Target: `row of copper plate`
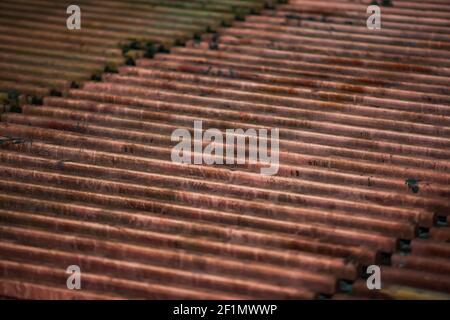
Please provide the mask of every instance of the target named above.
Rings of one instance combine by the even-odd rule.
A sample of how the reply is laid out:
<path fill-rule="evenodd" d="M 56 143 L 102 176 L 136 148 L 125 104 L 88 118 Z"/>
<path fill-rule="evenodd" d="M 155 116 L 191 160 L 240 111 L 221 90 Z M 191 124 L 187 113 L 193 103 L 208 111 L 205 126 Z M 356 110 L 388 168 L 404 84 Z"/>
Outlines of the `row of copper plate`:
<path fill-rule="evenodd" d="M 102 81 L 87 82 L 81 89 L 68 89 L 63 97 L 45 97 L 42 105 L 24 105 L 20 113 L 2 114 L 0 126 L 0 282 L 0 295 L 18 298 L 318 298 L 448 298 L 450 294 L 450 214 L 450 97 L 449 90 L 450 5 L 444 1 L 382 1 L 382 30 L 370 31 L 366 27 L 368 1 L 294 1 L 249 17 L 228 27 L 149 59 L 138 59 L 135 66 L 121 66 L 118 73 L 104 73 Z M 203 120 L 203 128 L 280 128 L 280 167 L 277 176 L 261 176 L 258 165 L 234 166 L 181 165 L 171 162 L 171 133 L 178 128 L 192 129 L 194 120 Z M 366 289 L 367 265 L 382 265 L 382 291 Z M 70 265 L 79 265 L 82 271 L 82 290 L 67 290 L 65 269 Z"/>
<path fill-rule="evenodd" d="M 134 59 L 145 54 L 151 54 L 161 46 L 167 47 L 182 43 L 210 29 L 213 30 L 223 24 L 228 24 L 236 17 L 241 17 L 251 12 L 257 12 L 272 1 L 258 0 L 188 0 L 170 0 L 166 1 L 148 0 L 108 0 L 104 1 L 82 0 L 75 1 L 41 0 L 5 0 L 0 3 L 0 93 L 0 101 L 21 102 L 51 94 L 59 95 L 72 87 L 78 86 L 84 81 L 101 74 L 105 69 L 112 70 L 126 63 L 133 63 Z M 70 15 L 66 11 L 71 4 L 77 4 L 81 10 L 81 30 L 69 30 L 65 24 Z"/>

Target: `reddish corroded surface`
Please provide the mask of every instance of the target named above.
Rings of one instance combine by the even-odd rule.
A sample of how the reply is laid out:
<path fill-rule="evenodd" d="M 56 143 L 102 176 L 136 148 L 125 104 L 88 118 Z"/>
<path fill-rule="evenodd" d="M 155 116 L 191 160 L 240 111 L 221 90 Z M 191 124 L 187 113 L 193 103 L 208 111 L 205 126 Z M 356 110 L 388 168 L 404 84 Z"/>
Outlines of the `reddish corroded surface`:
<path fill-rule="evenodd" d="M 18 298 L 149 298 L 214 299 L 239 298 L 308 299 L 323 296 L 337 299 L 360 298 L 449 298 L 450 292 L 450 161 L 450 4 L 443 1 L 392 1 L 393 7 L 382 7 L 382 30 L 375 31 L 366 29 L 366 7 L 372 1 L 293 1 L 251 16 L 181 47 L 173 47 L 170 53 L 159 53 L 152 59 L 138 59 L 135 66 L 121 66 L 118 73 L 104 73 L 102 81 L 86 82 L 82 88 L 68 88 L 63 97 L 45 96 L 42 105 L 25 104 L 20 113 L 5 113 L 0 118 L 0 296 Z M 260 165 L 182 165 L 171 162 L 171 134 L 177 127 L 192 130 L 194 120 L 203 120 L 203 128 L 280 128 L 280 167 L 277 176 L 260 175 Z M 367 290 L 365 268 L 373 264 L 381 265 L 383 290 Z M 67 265 L 79 265 L 83 273 L 82 291 L 66 290 Z"/>
<path fill-rule="evenodd" d="M 9 96 L 8 100 L 17 104 L 17 96 L 21 97 L 20 102 L 25 101 L 40 100 L 47 95 L 61 95 L 71 88 L 79 86 L 85 81 L 99 77 L 104 70 L 115 70 L 126 63 L 133 64 L 135 59 L 145 56 L 150 56 L 161 47 L 169 48 L 176 44 L 180 44 L 209 30 L 215 30 L 223 24 L 230 24 L 234 18 L 241 18 L 247 14 L 261 11 L 265 7 L 277 2 L 276 0 L 209 0 L 170 0 L 166 1 L 152 0 L 110 0 L 106 1 L 82 0 L 75 2 L 81 8 L 81 30 L 68 30 L 66 23 L 68 17 L 67 8 L 75 3 L 67 0 L 5 0 L 0 3 L 0 87 L 0 104 L 4 93 Z"/>

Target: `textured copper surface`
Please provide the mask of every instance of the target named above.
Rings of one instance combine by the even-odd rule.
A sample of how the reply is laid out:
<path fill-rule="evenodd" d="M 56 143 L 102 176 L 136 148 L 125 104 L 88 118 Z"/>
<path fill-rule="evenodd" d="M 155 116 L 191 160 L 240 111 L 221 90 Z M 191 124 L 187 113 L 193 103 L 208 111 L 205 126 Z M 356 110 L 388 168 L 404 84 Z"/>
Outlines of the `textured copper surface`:
<path fill-rule="evenodd" d="M 443 1 L 393 1 L 393 7 L 382 7 L 382 31 L 367 30 L 365 10 L 370 1 L 293 1 L 252 16 L 181 46 L 173 46 L 170 53 L 158 53 L 152 58 L 137 58 L 135 66 L 120 66 L 117 73 L 104 73 L 101 81 L 88 81 L 80 88 L 68 88 L 62 97 L 45 96 L 42 105 L 24 104 L 20 113 L 4 113 L 0 120 L 0 296 L 19 298 L 175 298 L 190 299 L 255 298 L 294 299 L 325 297 L 337 299 L 360 298 L 449 298 L 450 294 L 450 161 L 450 95 L 449 80 L 450 50 L 450 3 Z M 261 176 L 258 165 L 234 166 L 179 165 L 170 161 L 171 133 L 177 128 L 192 129 L 194 120 L 202 120 L 204 128 L 280 128 L 280 168 L 277 176 Z M 83 272 L 83 290 L 66 290 L 66 266 L 78 264 Z M 365 269 L 370 264 L 381 264 L 383 290 L 367 290 Z"/>

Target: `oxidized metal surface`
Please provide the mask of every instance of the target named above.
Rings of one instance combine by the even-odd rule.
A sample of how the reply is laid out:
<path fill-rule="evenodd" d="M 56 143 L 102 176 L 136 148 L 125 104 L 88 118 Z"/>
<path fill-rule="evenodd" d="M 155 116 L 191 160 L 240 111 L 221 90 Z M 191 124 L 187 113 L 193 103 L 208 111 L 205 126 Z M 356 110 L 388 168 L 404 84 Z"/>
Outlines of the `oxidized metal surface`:
<path fill-rule="evenodd" d="M 16 99 L 21 95 L 22 100 L 40 99 L 47 95 L 61 95 L 71 88 L 80 86 L 83 82 L 99 76 L 105 70 L 115 70 L 124 63 L 133 64 L 135 59 L 145 55 L 150 56 L 162 47 L 169 48 L 175 44 L 180 44 L 209 30 L 214 30 L 224 24 L 229 24 L 235 18 L 241 18 L 252 12 L 258 12 L 272 2 L 263 0 L 212 0 L 208 1 L 196 0 L 170 0 L 166 1 L 148 0 L 112 0 L 104 1 L 82 0 L 78 1 L 40 0 L 5 0 L 0 2 L 0 93 L 10 96 L 8 100 L 17 103 Z M 69 30 L 66 25 L 66 21 L 69 16 L 65 11 L 72 3 L 81 7 L 81 30 Z"/>
<path fill-rule="evenodd" d="M 85 82 L 81 88 L 68 88 L 62 97 L 44 96 L 42 105 L 24 104 L 20 113 L 4 113 L 0 120 L 0 296 L 19 298 L 62 298 L 301 299 L 324 297 L 337 299 L 360 298 L 450 298 L 450 156 L 450 4 L 443 1 L 392 1 L 391 6 L 382 6 L 382 30 L 367 30 L 367 1 L 294 1 L 254 15 L 179 46 L 172 47 L 169 53 L 156 53 L 153 58 L 138 58 L 135 66 L 118 66 L 118 73 L 104 73 L 101 80 Z M 261 176 L 258 165 L 183 165 L 171 162 L 171 133 L 180 127 L 192 131 L 194 120 L 203 120 L 203 128 L 280 128 L 280 166 L 277 176 Z M 83 291 L 66 290 L 66 267 L 75 264 L 83 271 Z M 365 267 L 375 264 L 381 266 L 382 290 L 367 290 Z M 212 1 L 216 5 L 233 1 Z"/>

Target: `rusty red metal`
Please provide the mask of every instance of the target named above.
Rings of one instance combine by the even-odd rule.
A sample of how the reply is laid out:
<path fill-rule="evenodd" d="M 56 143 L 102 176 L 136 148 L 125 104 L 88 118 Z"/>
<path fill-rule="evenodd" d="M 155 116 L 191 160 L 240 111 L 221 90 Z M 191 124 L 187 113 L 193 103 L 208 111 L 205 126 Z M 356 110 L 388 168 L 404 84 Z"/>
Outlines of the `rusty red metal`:
<path fill-rule="evenodd" d="M 135 59 L 152 54 L 163 47 L 167 49 L 176 44 L 180 44 L 209 30 L 215 30 L 223 24 L 230 24 L 235 17 L 241 18 L 250 12 L 258 12 L 271 3 L 271 0 L 213 0 L 206 3 L 197 0 L 141 1 L 110 0 L 103 2 L 88 0 L 81 0 L 76 3 L 82 9 L 81 30 L 67 30 L 66 21 L 69 16 L 65 10 L 74 3 L 70 1 L 46 0 L 21 0 L 15 1 L 5 0 L 0 3 L 0 78 L 0 91 L 10 95 L 9 102 L 21 94 L 22 100 L 39 99 L 50 94 L 55 95 L 64 94 L 67 90 L 100 75 L 105 70 L 115 70 L 126 63 L 133 64 Z"/>
<path fill-rule="evenodd" d="M 293 0 L 210 33 L 152 58 L 137 58 L 135 66 L 120 66 L 117 73 L 104 73 L 100 81 L 88 81 L 79 88 L 68 87 L 61 97 L 44 95 L 42 105 L 24 104 L 20 113 L 3 113 L 0 118 L 0 296 L 19 298 L 66 298 L 303 299 L 326 297 L 337 299 L 448 298 L 450 294 L 450 200 L 450 91 L 449 84 L 450 46 L 450 3 L 397 0 L 392 7 L 383 7 L 382 30 L 374 31 L 366 28 L 366 9 L 370 2 Z M 194 120 L 202 120 L 204 128 L 280 128 L 280 166 L 277 176 L 260 175 L 260 165 L 183 165 L 171 162 L 171 134 L 177 127 L 192 131 Z M 78 264 L 86 275 L 82 292 L 65 290 L 65 267 Z M 365 282 L 367 265 L 381 265 L 383 290 L 369 290 Z M 16 83 L 26 86 L 33 76 L 20 66 L 7 65 L 10 73 L 21 70 Z M 149 34 L 154 29 L 137 19 L 130 31 Z M 103 13 L 98 17 L 119 27 L 131 21 L 114 19 Z M 234 0 L 212 1 L 219 12 Z M 86 60 L 98 62 L 105 55 L 88 53 Z M 107 42 L 116 38 L 109 34 L 102 38 Z M 45 50 L 57 53 L 50 42 Z M 105 12 L 119 4 L 113 0 Z M 40 66 L 30 63 L 30 71 Z M 11 49 L 21 43 L 7 44 Z"/>

